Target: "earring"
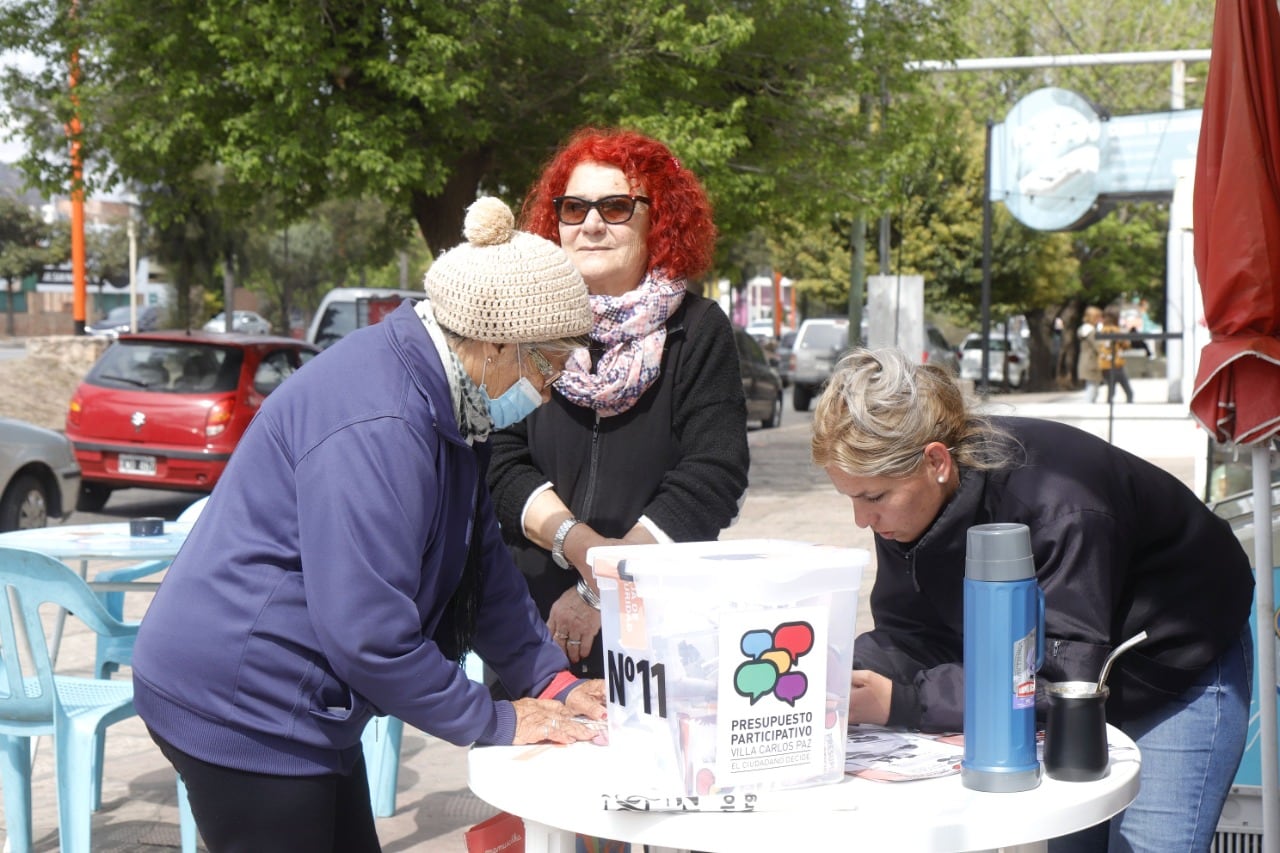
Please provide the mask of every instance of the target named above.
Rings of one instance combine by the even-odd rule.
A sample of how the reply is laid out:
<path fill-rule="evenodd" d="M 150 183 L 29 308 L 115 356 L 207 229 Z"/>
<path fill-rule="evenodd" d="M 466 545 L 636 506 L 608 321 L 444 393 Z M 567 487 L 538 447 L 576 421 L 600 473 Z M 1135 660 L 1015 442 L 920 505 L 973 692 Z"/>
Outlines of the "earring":
<path fill-rule="evenodd" d="M 946 482 L 946 477 L 941 475 L 937 477 L 937 483 L 942 484 Z"/>

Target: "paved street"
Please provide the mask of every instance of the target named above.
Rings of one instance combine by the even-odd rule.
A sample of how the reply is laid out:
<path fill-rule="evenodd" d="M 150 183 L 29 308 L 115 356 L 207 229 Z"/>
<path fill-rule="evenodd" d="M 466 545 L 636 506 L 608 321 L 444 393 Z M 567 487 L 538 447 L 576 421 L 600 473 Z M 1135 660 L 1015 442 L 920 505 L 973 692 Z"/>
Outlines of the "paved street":
<path fill-rule="evenodd" d="M 808 462 L 809 414 L 786 409 L 780 429 L 750 432 L 752 459 L 750 489 L 738 523 L 725 534 L 727 538 L 780 538 L 870 549 L 872 535 L 854 527 L 847 502 L 835 493 L 823 475 Z M 173 772 L 150 741 L 141 723 L 135 719 L 112 727 L 108 732 L 102 807 L 93 820 L 94 851 L 157 851 L 179 846 Z M 378 823 L 385 851 L 464 851 L 464 829 L 493 813 L 493 809 L 470 795 L 466 782 L 466 751 L 407 729 L 404 739 L 397 814 Z M 1137 380 L 1138 403 L 1115 407 L 1115 421 L 1109 424 L 1106 404 L 1085 404 L 1077 394 L 994 395 L 987 404 L 994 411 L 1046 417 L 1073 423 L 1105 437 L 1111 431 L 1115 443 L 1158 463 L 1191 485 L 1196 455 L 1204 452 L 1204 438 L 1187 415 L 1186 406 L 1164 403 L 1164 380 Z M 35 837 L 38 851 L 58 850 L 52 762 L 48 742 L 40 743 L 33 787 Z M 87 675 L 93 658 L 92 638 L 69 619 L 61 662 L 66 671 Z M 864 605 L 857 620 L 860 631 L 871 625 L 864 603 L 873 577 L 870 572 L 863 580 Z M 146 596 L 133 595 L 134 619 L 141 616 Z"/>

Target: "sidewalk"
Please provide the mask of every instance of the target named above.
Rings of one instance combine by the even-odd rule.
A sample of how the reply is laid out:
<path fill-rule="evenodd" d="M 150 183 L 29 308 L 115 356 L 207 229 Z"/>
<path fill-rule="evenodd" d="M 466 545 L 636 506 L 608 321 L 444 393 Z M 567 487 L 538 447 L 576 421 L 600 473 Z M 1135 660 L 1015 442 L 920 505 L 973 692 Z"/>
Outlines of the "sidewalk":
<path fill-rule="evenodd" d="M 751 486 L 738 523 L 726 532 L 724 539 L 781 538 L 872 549 L 871 533 L 854 527 L 848 502 L 833 491 L 825 476 L 808 462 L 809 417 L 786 410 L 781 428 L 749 432 L 752 457 Z M 1186 405 L 1167 404 L 1163 379 L 1134 379 L 1136 404 L 1116 403 L 1112 423 L 1106 403 L 1087 404 L 1080 393 L 992 394 L 985 407 L 993 413 L 1044 417 L 1070 423 L 1106 438 L 1110 429 L 1116 445 L 1149 459 L 1193 486 L 1196 455 L 1204 453 L 1205 437 L 1188 415 Z M 403 742 L 396 815 L 377 820 L 384 851 L 465 852 L 464 831 L 496 811 L 470 794 L 466 781 L 466 751 L 407 728 Z M 94 851 L 162 851 L 179 847 L 174 775 L 136 718 L 112 727 L 108 732 L 103 789 L 103 807 L 93 818 Z M 57 851 L 57 820 L 50 744 L 41 738 L 33 783 L 33 828 L 37 851 Z M 72 618 L 64 638 L 60 671 L 88 675 L 93 659 L 92 636 Z M 863 577 L 863 602 L 857 618 L 860 631 L 871 626 L 866 604 L 874 571 Z M 129 596 L 132 618 L 140 618 L 146 596 Z"/>

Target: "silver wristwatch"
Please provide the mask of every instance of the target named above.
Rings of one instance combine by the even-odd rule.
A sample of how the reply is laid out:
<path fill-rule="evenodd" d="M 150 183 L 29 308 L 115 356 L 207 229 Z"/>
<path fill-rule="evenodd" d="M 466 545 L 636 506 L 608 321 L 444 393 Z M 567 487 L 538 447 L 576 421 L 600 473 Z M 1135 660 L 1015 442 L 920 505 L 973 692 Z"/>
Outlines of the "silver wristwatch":
<path fill-rule="evenodd" d="M 562 569 L 568 570 L 573 568 L 565 556 L 564 551 L 565 540 L 570 530 L 581 522 L 571 515 L 561 523 L 554 535 L 550 552 L 553 562 Z"/>

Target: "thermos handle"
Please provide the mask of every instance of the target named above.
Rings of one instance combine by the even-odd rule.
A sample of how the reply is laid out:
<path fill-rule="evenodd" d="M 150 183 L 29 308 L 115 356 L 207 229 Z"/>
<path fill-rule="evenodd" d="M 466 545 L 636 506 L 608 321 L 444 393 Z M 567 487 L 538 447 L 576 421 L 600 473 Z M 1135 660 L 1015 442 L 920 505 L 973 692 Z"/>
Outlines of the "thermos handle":
<path fill-rule="evenodd" d="M 1046 640 L 1045 625 L 1045 596 L 1042 588 L 1037 584 L 1036 588 L 1038 617 L 1037 622 L 1037 658 L 1035 668 L 1038 672 L 1044 662 Z"/>

